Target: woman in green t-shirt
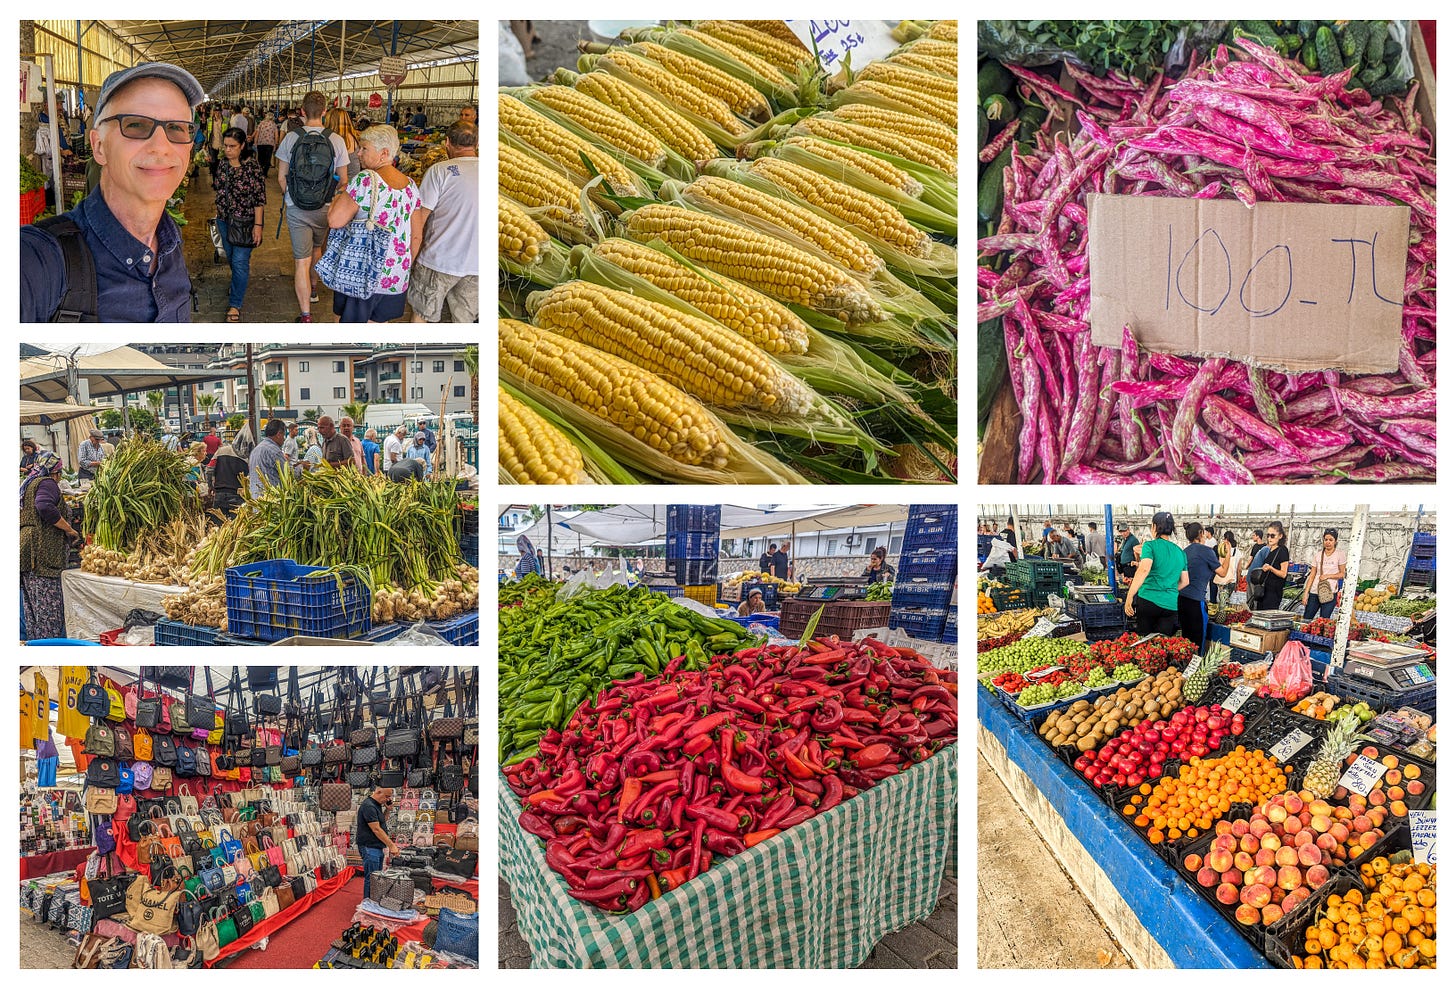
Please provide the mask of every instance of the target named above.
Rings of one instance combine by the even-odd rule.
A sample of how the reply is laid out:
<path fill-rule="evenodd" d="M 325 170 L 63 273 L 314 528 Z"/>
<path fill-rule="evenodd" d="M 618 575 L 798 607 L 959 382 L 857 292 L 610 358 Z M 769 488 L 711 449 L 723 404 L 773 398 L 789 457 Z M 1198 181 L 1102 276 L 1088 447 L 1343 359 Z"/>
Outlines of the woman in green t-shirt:
<path fill-rule="evenodd" d="M 1153 515 L 1150 538 L 1141 545 L 1141 558 L 1130 584 L 1125 602 L 1125 615 L 1136 618 L 1137 632 L 1141 637 L 1155 632 L 1166 635 L 1176 635 L 1180 628 L 1178 610 L 1178 591 L 1188 583 L 1186 554 L 1172 539 L 1175 523 L 1171 513 L 1164 511 Z"/>

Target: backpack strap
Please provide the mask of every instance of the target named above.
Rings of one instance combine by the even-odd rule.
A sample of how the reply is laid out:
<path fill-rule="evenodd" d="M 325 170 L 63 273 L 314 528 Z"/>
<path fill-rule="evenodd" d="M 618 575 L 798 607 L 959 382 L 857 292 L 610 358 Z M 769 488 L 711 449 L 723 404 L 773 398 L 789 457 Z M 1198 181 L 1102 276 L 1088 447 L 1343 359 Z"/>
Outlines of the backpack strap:
<path fill-rule="evenodd" d="M 62 251 L 66 277 L 66 290 L 49 321 L 55 322 L 97 322 L 98 299 L 97 276 L 94 259 L 80 227 L 70 215 L 62 214 L 36 222 L 33 226 L 44 231 L 56 240 Z"/>

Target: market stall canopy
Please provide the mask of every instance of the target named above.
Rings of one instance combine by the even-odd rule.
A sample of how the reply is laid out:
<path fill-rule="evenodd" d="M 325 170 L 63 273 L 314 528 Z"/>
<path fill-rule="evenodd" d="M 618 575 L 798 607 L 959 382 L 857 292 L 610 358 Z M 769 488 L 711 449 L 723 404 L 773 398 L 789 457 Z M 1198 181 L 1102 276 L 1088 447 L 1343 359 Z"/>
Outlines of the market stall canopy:
<path fill-rule="evenodd" d="M 100 23 L 138 50 L 144 60 L 174 63 L 190 71 L 213 99 L 230 94 L 230 89 L 266 80 L 269 85 L 288 85 L 338 75 L 342 56 L 343 74 L 376 73 L 381 55 L 394 53 L 415 64 L 479 55 L 479 21 L 473 20 L 294 20 L 107 20 Z"/>
<path fill-rule="evenodd" d="M 184 386 L 236 377 L 237 370 L 190 370 L 171 367 L 130 347 L 120 347 L 100 353 L 78 355 L 75 359 L 77 376 L 87 381 L 90 397 L 96 398 L 125 393 Z M 20 361 L 20 399 L 43 403 L 69 403 L 67 356 L 64 352 Z"/>
<path fill-rule="evenodd" d="M 905 505 L 825 506 L 815 508 L 788 510 L 768 510 L 726 505 L 722 509 L 720 537 L 726 539 L 806 533 L 822 530 L 875 525 L 905 520 L 908 511 Z M 555 529 L 594 538 L 597 545 L 618 546 L 651 545 L 665 537 L 667 505 L 619 505 L 577 515 L 555 523 Z M 528 534 L 540 529 L 540 536 L 531 535 L 533 543 L 545 539 L 544 523 L 538 523 Z M 558 530 L 552 538 L 560 538 L 562 533 Z"/>
<path fill-rule="evenodd" d="M 61 403 L 53 403 L 34 401 L 20 401 L 20 424 L 45 426 L 95 414 L 98 410 L 92 407 Z"/>

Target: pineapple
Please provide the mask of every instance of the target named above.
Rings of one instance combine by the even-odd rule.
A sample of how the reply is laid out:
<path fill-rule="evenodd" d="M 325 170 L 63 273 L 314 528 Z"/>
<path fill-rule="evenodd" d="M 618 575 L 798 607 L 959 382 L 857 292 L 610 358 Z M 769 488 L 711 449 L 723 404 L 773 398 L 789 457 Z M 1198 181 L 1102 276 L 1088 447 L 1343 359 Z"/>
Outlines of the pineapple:
<path fill-rule="evenodd" d="M 1195 670 L 1185 681 L 1183 687 L 1183 698 L 1190 703 L 1196 703 L 1205 692 L 1214 673 L 1226 663 L 1231 653 L 1228 645 L 1216 643 L 1211 645 Z"/>
<path fill-rule="evenodd" d="M 1327 798 L 1333 793 L 1342 774 L 1344 760 L 1356 743 L 1361 723 L 1358 717 L 1352 714 L 1346 714 L 1334 722 L 1334 727 L 1321 746 L 1305 774 L 1302 786 L 1318 798 Z"/>

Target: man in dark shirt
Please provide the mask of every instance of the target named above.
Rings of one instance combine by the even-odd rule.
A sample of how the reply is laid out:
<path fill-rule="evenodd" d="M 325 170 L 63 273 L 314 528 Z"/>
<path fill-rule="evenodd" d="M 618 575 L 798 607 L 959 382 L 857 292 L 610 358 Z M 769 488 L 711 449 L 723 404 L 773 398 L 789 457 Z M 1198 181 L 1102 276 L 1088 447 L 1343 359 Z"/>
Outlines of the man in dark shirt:
<path fill-rule="evenodd" d="M 771 571 L 777 578 L 784 581 L 788 580 L 789 569 L 788 556 L 786 552 L 786 544 L 783 544 L 773 556 Z"/>
<path fill-rule="evenodd" d="M 20 319 L 25 322 L 51 321 L 58 311 L 104 322 L 188 322 L 191 287 L 178 228 L 164 208 L 183 180 L 190 163 L 195 127 L 193 108 L 202 102 L 204 90 L 190 72 L 169 63 L 145 63 L 110 74 L 99 92 L 91 138 L 94 158 L 101 168 L 100 183 L 77 208 L 64 214 L 80 228 L 80 240 L 91 256 L 95 271 L 95 313 L 79 312 L 90 286 L 70 286 L 61 244 L 54 234 L 29 224 L 20 231 Z"/>
<path fill-rule="evenodd" d="M 213 470 L 214 508 L 230 518 L 244 502 L 240 493 L 242 485 L 246 480 L 247 462 L 240 457 L 230 443 L 224 443 L 217 449 L 213 462 Z"/>
<path fill-rule="evenodd" d="M 1010 544 L 1012 548 L 1010 555 L 1012 560 L 1017 559 L 1017 540 L 1014 525 L 1014 519 L 1008 518 L 1006 525 L 1000 533 L 1002 539 Z"/>
<path fill-rule="evenodd" d="M 761 554 L 759 561 L 759 569 L 760 573 L 766 573 L 771 572 L 777 548 L 777 543 L 770 543 L 765 553 Z"/>
<path fill-rule="evenodd" d="M 1139 543 L 1137 539 L 1132 533 L 1129 524 L 1125 522 L 1118 525 L 1118 532 L 1121 542 L 1118 557 L 1118 573 L 1129 579 L 1133 578 L 1138 562 L 1134 552 Z"/>
<path fill-rule="evenodd" d="M 370 796 L 361 802 L 356 815 L 356 841 L 364 871 L 364 899 L 370 898 L 370 878 L 372 873 L 384 869 L 384 852 L 387 848 L 391 855 L 398 856 L 400 849 L 389 837 L 384 827 L 385 809 L 393 804 L 393 791 L 390 787 L 375 787 Z"/>
<path fill-rule="evenodd" d="M 384 473 L 390 481 L 402 483 L 412 480 L 425 481 L 425 468 L 423 462 L 413 458 L 407 458 L 386 469 Z"/>
<path fill-rule="evenodd" d="M 322 439 L 321 447 L 324 461 L 337 468 L 353 461 L 352 445 L 344 435 L 337 431 L 331 417 L 325 415 L 319 419 L 317 428 Z"/>

